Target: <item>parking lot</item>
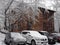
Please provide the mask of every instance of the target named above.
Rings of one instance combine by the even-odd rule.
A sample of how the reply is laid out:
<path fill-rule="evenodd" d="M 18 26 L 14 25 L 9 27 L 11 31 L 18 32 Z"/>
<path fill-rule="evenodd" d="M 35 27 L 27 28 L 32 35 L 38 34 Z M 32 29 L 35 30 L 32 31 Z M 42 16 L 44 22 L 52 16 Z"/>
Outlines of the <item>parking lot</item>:
<path fill-rule="evenodd" d="M 6 34 L 1 33 L 0 34 L 0 45 L 7 45 L 4 43 L 5 35 Z M 55 44 L 47 44 L 50 45 L 60 45 L 60 43 L 55 42 L 57 43 Z M 27 43 L 26 45 L 28 45 Z"/>

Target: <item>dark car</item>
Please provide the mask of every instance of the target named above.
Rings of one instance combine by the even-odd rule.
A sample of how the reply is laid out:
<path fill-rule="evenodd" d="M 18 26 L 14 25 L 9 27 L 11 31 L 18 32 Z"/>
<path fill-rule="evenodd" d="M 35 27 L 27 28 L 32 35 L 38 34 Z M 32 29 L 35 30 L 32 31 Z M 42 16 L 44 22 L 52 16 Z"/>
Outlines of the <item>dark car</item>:
<path fill-rule="evenodd" d="M 39 31 L 39 33 L 48 37 L 48 44 L 55 44 L 56 42 L 55 37 L 51 34 L 46 31 Z"/>
<path fill-rule="evenodd" d="M 55 37 L 56 41 L 60 43 L 60 33 L 52 33 Z"/>
<path fill-rule="evenodd" d="M 7 32 L 4 42 L 8 45 L 18 45 L 23 44 L 21 45 L 26 45 L 26 38 L 23 37 L 20 33 L 16 32 L 9 32 L 8 34 Z"/>

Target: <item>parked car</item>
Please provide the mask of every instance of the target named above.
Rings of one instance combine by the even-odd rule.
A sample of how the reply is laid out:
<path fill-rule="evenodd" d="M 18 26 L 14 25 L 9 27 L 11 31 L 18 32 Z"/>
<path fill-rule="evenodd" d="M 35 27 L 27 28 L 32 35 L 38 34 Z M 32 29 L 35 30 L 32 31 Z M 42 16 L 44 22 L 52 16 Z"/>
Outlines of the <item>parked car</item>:
<path fill-rule="evenodd" d="M 57 42 L 60 42 L 60 33 L 52 33 L 54 36 Z"/>
<path fill-rule="evenodd" d="M 16 44 L 17 45 L 21 44 L 26 45 L 26 38 L 23 37 L 20 33 L 16 32 L 10 32 L 6 34 L 5 40 L 4 40 L 7 45 L 11 45 L 9 44 L 14 45 Z"/>
<path fill-rule="evenodd" d="M 39 33 L 48 37 L 48 43 L 51 44 L 55 44 L 56 42 L 55 37 L 51 34 L 46 31 L 39 31 Z"/>
<path fill-rule="evenodd" d="M 47 45 L 48 43 L 48 38 L 45 36 L 38 33 L 40 32 L 36 31 L 25 30 L 21 32 L 22 36 L 23 36 L 27 39 L 27 43 L 33 45 Z"/>

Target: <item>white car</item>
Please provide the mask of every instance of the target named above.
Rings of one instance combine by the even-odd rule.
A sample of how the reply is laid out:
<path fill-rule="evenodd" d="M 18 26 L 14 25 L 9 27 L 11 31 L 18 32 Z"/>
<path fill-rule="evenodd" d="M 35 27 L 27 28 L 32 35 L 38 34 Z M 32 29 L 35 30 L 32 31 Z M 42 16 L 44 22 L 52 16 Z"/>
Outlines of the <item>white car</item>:
<path fill-rule="evenodd" d="M 42 35 L 37 31 L 33 31 L 25 30 L 21 32 L 22 36 L 24 36 L 26 39 L 28 44 L 35 45 L 47 45 L 48 43 L 48 38 L 46 36 Z"/>
<path fill-rule="evenodd" d="M 10 32 L 6 34 L 5 40 L 4 40 L 7 45 L 11 45 L 9 44 L 13 45 L 16 45 L 21 44 L 26 45 L 26 38 L 23 37 L 20 33 L 16 32 Z"/>

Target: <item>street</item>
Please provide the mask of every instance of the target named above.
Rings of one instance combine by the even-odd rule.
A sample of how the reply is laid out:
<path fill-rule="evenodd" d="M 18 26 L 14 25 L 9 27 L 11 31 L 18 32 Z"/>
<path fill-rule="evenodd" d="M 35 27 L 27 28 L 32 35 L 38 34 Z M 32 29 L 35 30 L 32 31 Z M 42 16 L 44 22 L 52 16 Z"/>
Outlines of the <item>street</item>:
<path fill-rule="evenodd" d="M 6 45 L 4 42 L 5 36 L 6 35 L 0 32 L 0 45 Z M 56 43 L 56 44 L 53 45 L 60 45 L 60 43 Z M 48 44 L 48 45 L 52 45 L 52 44 Z M 28 44 L 27 43 L 27 45 L 28 45 Z"/>

